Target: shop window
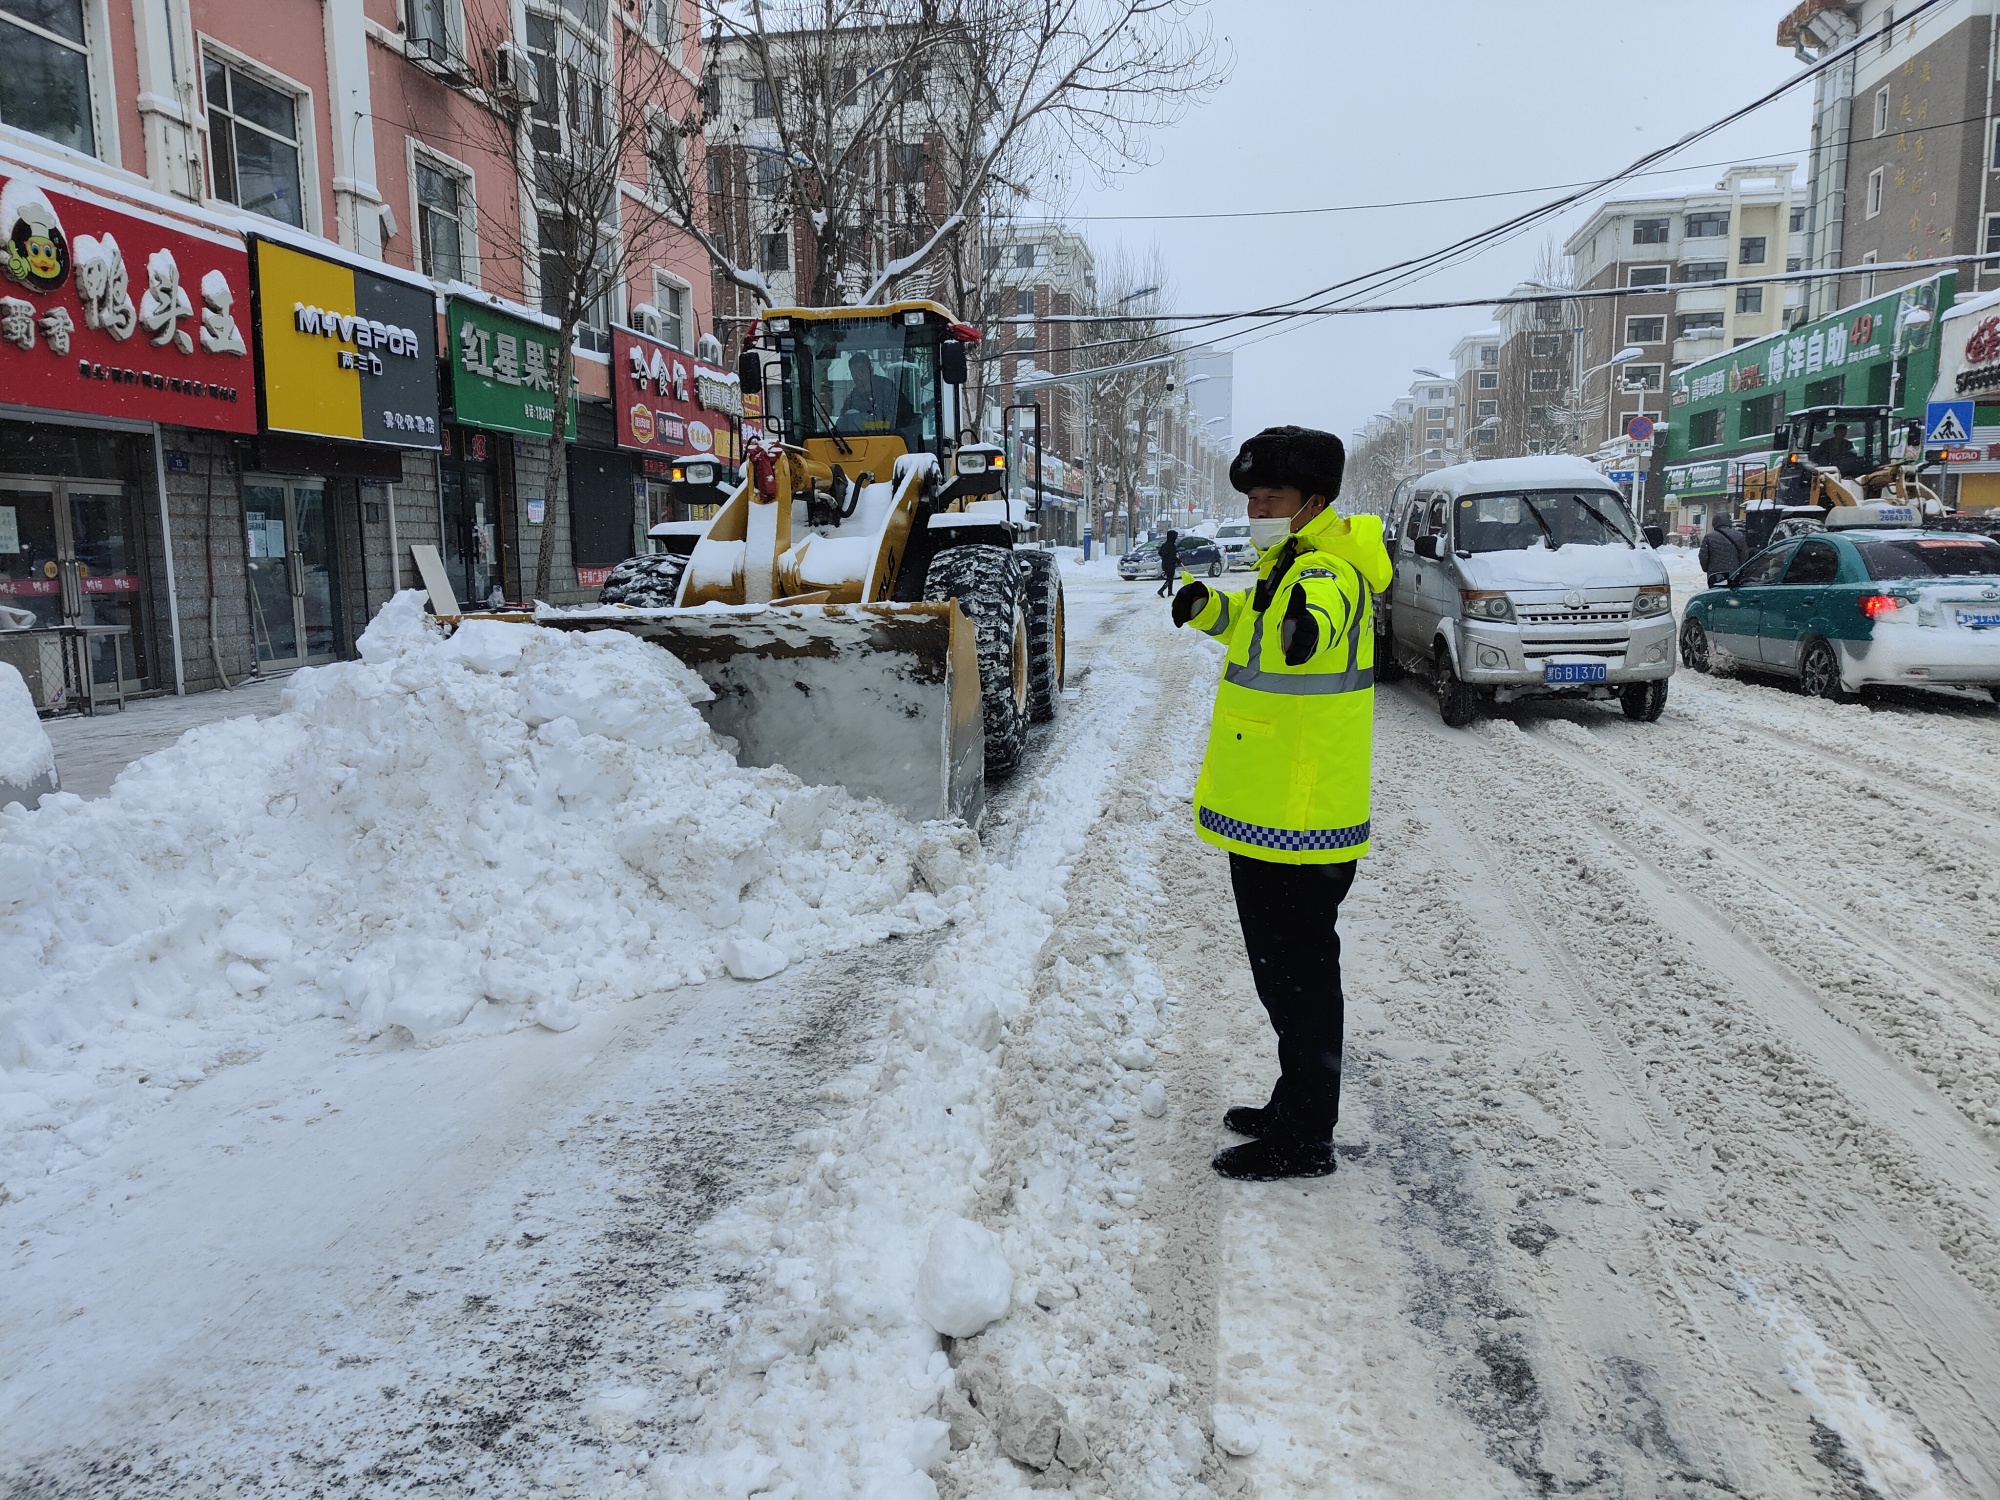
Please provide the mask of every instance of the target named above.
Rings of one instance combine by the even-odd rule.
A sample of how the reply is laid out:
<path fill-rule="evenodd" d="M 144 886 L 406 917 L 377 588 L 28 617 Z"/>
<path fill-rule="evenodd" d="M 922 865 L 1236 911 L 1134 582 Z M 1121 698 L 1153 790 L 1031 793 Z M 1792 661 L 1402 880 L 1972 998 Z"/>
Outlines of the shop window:
<path fill-rule="evenodd" d="M 1738 287 L 1736 295 L 1736 312 L 1740 314 L 1753 315 L 1762 313 L 1764 306 L 1764 289 L 1760 287 Z"/>
<path fill-rule="evenodd" d="M 468 219 L 474 196 L 469 175 L 425 153 L 415 156 L 415 178 L 418 236 L 424 274 L 438 281 L 456 280 L 476 284 L 476 258 L 471 252 L 471 231 Z"/>
<path fill-rule="evenodd" d="M 298 97 L 256 79 L 234 64 L 210 54 L 204 58 L 213 192 L 217 198 L 295 227 L 305 228 Z"/>
<path fill-rule="evenodd" d="M 1658 343 L 1665 339 L 1665 316 L 1627 317 L 1625 327 L 1625 342 L 1628 346 Z"/>
<path fill-rule="evenodd" d="M 81 0 L 5 0 L 0 5 L 0 122 L 41 136 L 92 156 L 96 150 L 84 8 Z"/>
<path fill-rule="evenodd" d="M 1720 408 L 1697 413 L 1688 419 L 1689 439 L 1690 446 L 1696 448 L 1714 445 L 1722 441 L 1724 412 Z"/>
<path fill-rule="evenodd" d="M 1668 243 L 1670 231 L 1670 219 L 1665 217 L 1638 218 L 1632 221 L 1632 243 L 1637 245 Z"/>
<path fill-rule="evenodd" d="M 1783 392 L 1772 392 L 1742 403 L 1739 436 L 1745 439 L 1755 438 L 1773 432 L 1782 411 Z"/>
<path fill-rule="evenodd" d="M 1627 286 L 1631 288 L 1664 287 L 1669 281 L 1669 268 L 1665 265 L 1633 266 L 1628 272 Z"/>

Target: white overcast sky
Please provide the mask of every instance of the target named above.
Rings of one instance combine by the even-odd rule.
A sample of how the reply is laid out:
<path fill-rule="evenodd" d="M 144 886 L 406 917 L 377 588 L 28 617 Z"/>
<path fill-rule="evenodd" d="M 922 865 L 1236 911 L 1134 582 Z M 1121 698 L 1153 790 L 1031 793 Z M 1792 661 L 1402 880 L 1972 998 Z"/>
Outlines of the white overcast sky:
<path fill-rule="evenodd" d="M 1121 243 L 1139 254 L 1156 243 L 1168 266 L 1175 309 L 1198 312 L 1248 307 L 1286 299 L 1490 226 L 1555 193 L 1394 210 L 1272 219 L 1169 220 L 1105 217 L 1298 208 L 1541 187 L 1604 175 L 1743 104 L 1799 72 L 1799 63 L 1773 39 L 1789 0 L 1677 0 L 1670 6 L 1598 0 L 1397 0 L 1393 3 L 1282 3 L 1278 0 L 1210 0 L 1207 13 L 1235 56 L 1228 84 L 1155 140 L 1155 162 L 1106 185 L 1081 184 L 1071 215 L 1101 253 Z M 1409 385 L 1413 365 L 1442 369 L 1457 336 L 1490 321 L 1482 309 L 1320 320 L 1243 347 L 1236 357 L 1234 436 L 1239 440 L 1266 425 L 1293 421 L 1350 435 Z M 1805 83 L 1763 111 L 1665 162 L 1669 175 L 1640 179 L 1633 188 L 1713 186 L 1727 161 L 1795 160 L 1804 179 L 1812 87 Z M 1410 288 L 1414 296 L 1473 297 L 1499 294 L 1530 273 L 1546 233 L 1539 229 Z M 1580 208 L 1555 223 L 1566 234 L 1589 214 Z"/>

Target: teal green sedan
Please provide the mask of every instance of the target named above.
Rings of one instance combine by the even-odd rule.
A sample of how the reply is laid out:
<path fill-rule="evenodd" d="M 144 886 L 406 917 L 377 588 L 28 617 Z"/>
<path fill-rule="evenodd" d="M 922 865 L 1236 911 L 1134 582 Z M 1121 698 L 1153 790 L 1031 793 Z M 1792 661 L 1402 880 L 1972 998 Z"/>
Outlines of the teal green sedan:
<path fill-rule="evenodd" d="M 2000 701 L 2000 543 L 1981 535 L 1924 529 L 1851 527 L 1780 539 L 1749 559 L 1732 577 L 1688 601 L 1679 638 L 1682 663 L 1694 671 L 1743 669 L 1795 677 L 1808 695 L 1839 699 L 1869 685 L 1983 688 Z"/>

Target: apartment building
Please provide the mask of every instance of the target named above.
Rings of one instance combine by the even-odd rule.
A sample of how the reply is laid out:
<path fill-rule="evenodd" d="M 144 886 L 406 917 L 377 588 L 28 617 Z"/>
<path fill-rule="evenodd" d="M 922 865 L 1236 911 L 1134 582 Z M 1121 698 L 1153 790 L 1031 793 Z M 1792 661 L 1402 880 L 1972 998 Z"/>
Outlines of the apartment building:
<path fill-rule="evenodd" d="M 1580 434 L 1576 392 L 1579 357 L 1578 335 L 1579 302 L 1560 296 L 1540 296 L 1547 288 L 1535 283 L 1522 283 L 1509 294 L 1514 299 L 1494 309 L 1502 334 L 1498 356 L 1500 401 L 1497 457 L 1573 451 Z"/>
<path fill-rule="evenodd" d="M 1454 380 L 1455 443 L 1449 446 L 1454 463 L 1495 455 L 1498 451 L 1501 399 L 1499 357 L 1504 330 L 1494 325 L 1465 335 L 1454 345 L 1450 356 Z"/>
<path fill-rule="evenodd" d="M 1807 170 L 1807 266 L 1836 268 L 2000 250 L 2000 118 L 1992 74 L 1995 18 L 1987 0 L 1950 0 L 1912 16 L 1912 0 L 1805 0 L 1784 14 L 1776 40 L 1807 63 L 1835 54 L 1862 37 L 1864 45 L 1815 78 L 1813 146 Z M 1935 274 L 1921 270 L 1828 278 L 1812 290 L 1811 317 L 1824 317 L 1836 309 Z M 2000 286 L 2000 260 L 1975 262 L 1962 272 L 1966 295 Z"/>
<path fill-rule="evenodd" d="M 1580 344 L 1578 405 L 1597 414 L 1594 429 L 1582 435 L 1592 442 L 1615 438 L 1641 409 L 1658 415 L 1670 370 L 1782 330 L 1804 313 L 1805 293 L 1793 285 L 1709 286 L 1717 282 L 1800 268 L 1806 251 L 1806 209 L 1797 199 L 1795 163 L 1757 163 L 1732 167 L 1712 190 L 1668 192 L 1605 202 L 1564 244 L 1578 289 L 1620 294 L 1574 301 Z M 1609 363 L 1627 347 L 1643 351 L 1629 362 Z"/>
<path fill-rule="evenodd" d="M 1017 389 L 1016 381 L 1038 374 L 1065 374 L 1101 361 L 1096 354 L 1074 355 L 1074 346 L 1093 337 L 1074 324 L 1047 320 L 1085 313 L 1097 305 L 1096 261 L 1084 237 L 1062 225 L 988 225 L 980 251 L 979 307 L 970 316 L 990 329 L 978 352 L 976 394 L 983 432 L 1016 436 L 1024 418 L 1016 409 L 1024 403 L 1040 407 L 1044 503 L 1055 507 L 1046 517 L 1045 530 L 1066 545 L 1081 540 L 1088 386 L 1074 383 Z"/>
<path fill-rule="evenodd" d="M 1390 410 L 1406 432 L 1406 468 L 1413 474 L 1427 473 L 1452 463 L 1458 442 L 1457 388 L 1453 382 L 1440 377 L 1423 376 L 1413 383 L 1405 396 L 1399 398 Z"/>
<path fill-rule="evenodd" d="M 600 232 L 601 256 L 621 273 L 579 330 L 571 430 L 550 433 L 558 338 L 545 306 L 560 266 L 542 165 L 562 161 L 607 103 L 607 81 L 638 60 L 655 61 L 662 109 L 691 111 L 702 75 L 698 14 L 692 0 L 259 0 L 40 0 L 0 8 L 0 217 L 47 248 L 32 274 L 9 275 L 0 313 L 0 467 L 16 549 L 0 554 L 0 593 L 38 622 L 7 645 L 43 704 L 114 685 L 184 692 L 343 656 L 390 591 L 416 583 L 411 544 L 435 545 L 461 599 L 524 599 L 546 527 L 555 537 L 555 601 L 590 599 L 610 564 L 638 549 L 653 506 L 648 450 L 625 418 L 644 401 L 647 432 L 728 445 L 733 396 L 691 377 L 708 316 L 707 258 L 655 202 L 641 151 Z M 50 652 L 57 637 L 90 626 L 93 658 L 80 683 Z M 684 372 L 667 392 L 644 360 L 612 366 L 623 339 Z M 548 484 L 555 440 L 565 442 L 563 488 Z"/>

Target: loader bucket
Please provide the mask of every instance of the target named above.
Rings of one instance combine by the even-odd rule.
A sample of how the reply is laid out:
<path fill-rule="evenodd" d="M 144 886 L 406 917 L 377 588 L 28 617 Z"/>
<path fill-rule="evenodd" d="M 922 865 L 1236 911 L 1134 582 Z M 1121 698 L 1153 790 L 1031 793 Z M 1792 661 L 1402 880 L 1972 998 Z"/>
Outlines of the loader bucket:
<path fill-rule="evenodd" d="M 742 765 L 781 765 L 809 784 L 841 785 L 857 796 L 877 798 L 920 819 L 979 816 L 984 792 L 983 725 L 974 627 L 955 603 L 710 606 L 694 609 L 541 611 L 535 623 L 563 629 L 620 629 L 661 645 L 702 677 L 716 696 L 703 710 L 715 732 L 736 740 Z"/>

